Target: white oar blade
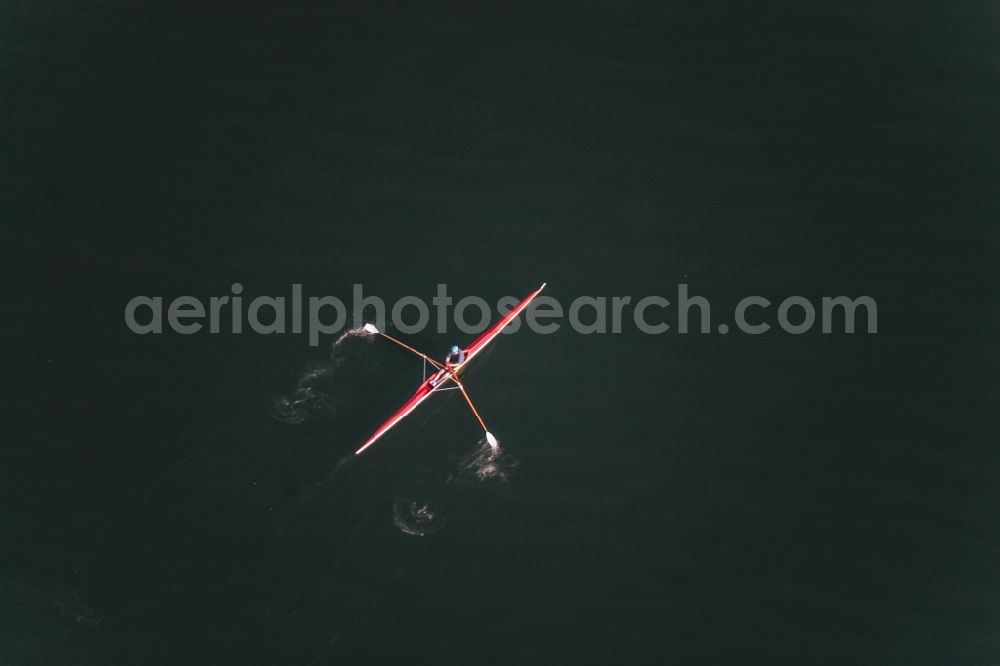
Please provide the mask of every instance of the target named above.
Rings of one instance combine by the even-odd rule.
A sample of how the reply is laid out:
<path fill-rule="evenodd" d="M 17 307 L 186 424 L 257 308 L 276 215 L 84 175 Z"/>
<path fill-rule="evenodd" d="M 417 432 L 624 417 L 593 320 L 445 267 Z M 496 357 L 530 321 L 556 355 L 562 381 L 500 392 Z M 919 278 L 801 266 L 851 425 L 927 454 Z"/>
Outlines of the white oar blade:
<path fill-rule="evenodd" d="M 498 442 L 496 438 L 495 438 L 493 434 L 487 431 L 486 434 L 486 438 L 491 447 L 496 450 L 498 446 Z"/>
<path fill-rule="evenodd" d="M 363 328 L 367 333 L 372 334 L 378 334 L 379 332 L 376 326 L 370 323 L 366 323 Z"/>

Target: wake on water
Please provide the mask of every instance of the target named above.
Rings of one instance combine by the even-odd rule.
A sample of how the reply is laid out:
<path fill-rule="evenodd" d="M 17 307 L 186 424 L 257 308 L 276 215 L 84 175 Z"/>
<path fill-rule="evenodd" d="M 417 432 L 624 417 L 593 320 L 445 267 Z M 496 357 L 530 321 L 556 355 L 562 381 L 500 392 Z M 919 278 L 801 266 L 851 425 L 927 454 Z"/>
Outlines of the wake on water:
<path fill-rule="evenodd" d="M 277 420 L 294 425 L 298 425 L 313 417 L 335 418 L 340 402 L 328 393 L 334 380 L 335 371 L 349 358 L 346 347 L 356 342 L 367 344 L 372 341 L 373 336 L 360 327 L 344 331 L 332 345 L 330 361 L 310 368 L 299 380 L 294 390 L 287 395 L 281 396 L 272 401 L 268 411 Z"/>
<path fill-rule="evenodd" d="M 447 524 L 447 518 L 441 516 L 429 500 L 415 500 L 408 498 L 399 498 L 393 502 L 393 518 L 395 526 L 403 533 L 414 536 L 429 536 L 437 533 Z"/>
<path fill-rule="evenodd" d="M 337 408 L 336 401 L 328 394 L 322 390 L 321 386 L 330 375 L 332 370 L 331 366 L 321 365 L 310 369 L 298 382 L 295 388 L 290 394 L 276 398 L 272 403 L 269 410 L 270 414 L 276 419 L 283 422 L 295 425 L 305 422 L 312 415 L 325 414 L 330 417 L 336 416 Z"/>
<path fill-rule="evenodd" d="M 447 482 L 472 483 L 492 480 L 502 482 L 507 481 L 509 475 L 518 464 L 510 455 L 505 454 L 499 442 L 493 447 L 484 439 L 479 442 L 477 449 L 460 459 L 452 473 L 448 477 Z"/>
<path fill-rule="evenodd" d="M 447 523 L 447 497 L 450 493 L 447 487 L 455 485 L 469 485 L 491 481 L 506 482 L 517 463 L 513 457 L 504 453 L 499 443 L 494 447 L 482 438 L 475 450 L 463 456 L 451 466 L 443 484 L 422 484 L 396 496 L 393 505 L 393 522 L 402 533 L 414 536 L 431 536 L 441 531 Z"/>

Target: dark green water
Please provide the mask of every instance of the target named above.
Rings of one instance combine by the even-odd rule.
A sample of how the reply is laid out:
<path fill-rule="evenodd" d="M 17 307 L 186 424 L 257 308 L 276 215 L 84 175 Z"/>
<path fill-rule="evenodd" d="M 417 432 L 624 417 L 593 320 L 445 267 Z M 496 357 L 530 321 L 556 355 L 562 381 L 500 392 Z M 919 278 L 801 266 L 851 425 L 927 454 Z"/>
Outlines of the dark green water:
<path fill-rule="evenodd" d="M 6 267 L 0 492 L 0 663 L 11 664 L 629 663 L 712 664 L 992 664 L 1000 660 L 997 404 L 998 27 L 996 10 L 978 3 L 603 3 L 557 8 L 454 3 L 402 10 L 371 3 L 42 3 L 14 3 L 1 11 L 2 236 Z M 709 298 L 721 322 L 743 296 L 871 296 L 878 301 L 879 334 L 639 335 L 529 334 L 502 338 L 471 374 L 468 385 L 504 447 L 491 476 L 473 421 L 454 394 L 424 408 L 361 460 L 338 465 L 414 387 L 420 366 L 386 344 L 350 342 L 331 360 L 332 336 L 313 349 L 304 335 L 135 336 L 123 324 L 124 305 L 135 294 L 218 296 L 240 281 L 247 295 L 287 295 L 292 283 L 347 299 L 354 282 L 390 301 L 412 293 L 429 299 L 440 281 L 456 295 L 524 295 L 542 281 L 565 304 L 580 295 L 674 296 L 678 282 Z M 438 355 L 457 337 L 428 331 L 409 339 Z"/>

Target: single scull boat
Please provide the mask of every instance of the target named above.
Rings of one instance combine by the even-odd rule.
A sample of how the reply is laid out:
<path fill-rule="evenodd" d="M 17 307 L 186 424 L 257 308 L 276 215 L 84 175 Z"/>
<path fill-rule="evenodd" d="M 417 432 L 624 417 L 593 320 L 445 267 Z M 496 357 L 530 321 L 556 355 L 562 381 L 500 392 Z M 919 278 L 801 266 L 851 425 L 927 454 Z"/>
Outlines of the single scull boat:
<path fill-rule="evenodd" d="M 520 314 L 545 287 L 544 283 L 502 317 L 468 346 L 465 351 L 465 360 L 461 365 L 446 367 L 419 351 L 379 330 L 373 324 L 366 324 L 364 328 L 369 333 L 378 334 L 412 352 L 435 366 L 437 370 L 426 378 L 411 398 L 373 433 L 356 452 L 355 456 L 361 454 L 435 392 L 442 391 L 448 382 L 453 382 L 460 391 L 485 432 L 487 440 L 493 448 L 497 446 L 496 438 L 489 432 L 458 376 L 471 360 Z"/>

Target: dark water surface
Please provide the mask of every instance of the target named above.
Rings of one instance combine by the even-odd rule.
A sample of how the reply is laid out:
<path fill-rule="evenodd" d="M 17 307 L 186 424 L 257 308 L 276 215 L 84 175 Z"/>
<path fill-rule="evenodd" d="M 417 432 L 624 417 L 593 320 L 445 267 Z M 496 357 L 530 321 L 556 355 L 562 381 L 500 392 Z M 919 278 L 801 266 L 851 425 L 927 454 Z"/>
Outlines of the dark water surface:
<path fill-rule="evenodd" d="M 459 2 L 399 10 L 379 3 L 12 3 L 0 11 L 1 220 L 6 271 L 0 493 L 0 664 L 242 664 L 651 662 L 677 664 L 994 664 L 1000 662 L 1000 566 L 997 353 L 999 14 L 987 3 L 595 3 L 557 8 Z M 721 322 L 742 296 L 871 296 L 878 301 L 879 334 L 642 335 L 629 326 L 619 335 L 519 334 L 499 340 L 468 380 L 504 451 L 492 460 L 456 394 L 426 406 L 363 458 L 340 464 L 414 386 L 420 365 L 383 342 L 348 338 L 331 359 L 333 335 L 313 349 L 304 335 L 132 335 L 122 322 L 125 303 L 134 295 L 222 295 L 240 281 L 247 295 L 288 295 L 291 284 L 348 299 L 354 282 L 390 301 L 447 283 L 455 296 L 525 294 L 544 280 L 564 304 L 581 295 L 674 296 L 681 281 L 710 300 Z M 409 339 L 437 355 L 458 336 L 427 331 Z"/>

